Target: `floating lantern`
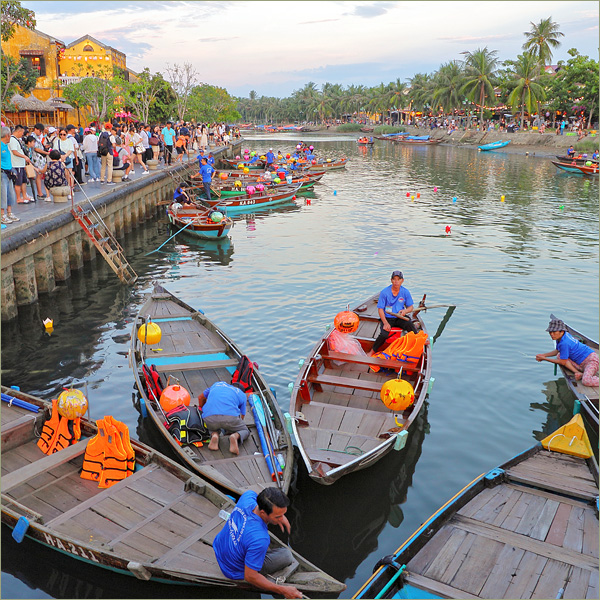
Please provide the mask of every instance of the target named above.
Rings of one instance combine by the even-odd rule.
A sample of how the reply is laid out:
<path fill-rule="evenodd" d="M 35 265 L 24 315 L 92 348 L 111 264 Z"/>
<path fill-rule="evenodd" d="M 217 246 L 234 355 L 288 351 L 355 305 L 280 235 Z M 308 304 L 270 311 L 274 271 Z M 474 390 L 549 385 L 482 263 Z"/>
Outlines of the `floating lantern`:
<path fill-rule="evenodd" d="M 407 381 L 400 379 L 393 379 L 384 383 L 381 389 L 380 394 L 381 399 L 385 406 L 394 411 L 403 411 L 413 404 L 414 400 L 414 390 L 411 384 Z"/>
<path fill-rule="evenodd" d="M 453 197 L 452 200 L 454 202 L 458 201 L 457 200 L 457 197 Z"/>
<path fill-rule="evenodd" d="M 421 194 L 420 196 L 420 193 L 417 193 L 416 197 L 419 198 L 420 198 Z"/>
<path fill-rule="evenodd" d="M 406 195 L 406 197 L 410 197 L 410 192 L 407 192 Z"/>
<path fill-rule="evenodd" d="M 451 226 L 447 225 L 445 228 L 445 231 L 447 235 L 451 233 Z"/>
<path fill-rule="evenodd" d="M 411 201 L 414 201 L 415 197 L 414 195 L 411 195 Z"/>
<path fill-rule="evenodd" d="M 342 333 L 351 333 L 355 332 L 358 328 L 360 320 L 357 314 L 351 311 L 343 311 L 338 313 L 334 319 L 334 325 L 337 330 Z"/>
<path fill-rule="evenodd" d="M 174 384 L 165 388 L 161 394 L 160 399 L 160 405 L 164 412 L 166 413 L 180 405 L 189 406 L 190 402 L 190 394 L 186 389 L 178 384 Z"/>
<path fill-rule="evenodd" d="M 306 199 L 306 205 L 311 205 L 311 199 L 307 198 Z"/>
<path fill-rule="evenodd" d="M 436 192 L 438 191 L 437 185 L 436 187 L 434 187 L 433 191 Z"/>
<path fill-rule="evenodd" d="M 161 338 L 162 333 L 160 327 L 156 323 L 150 322 L 147 324 L 143 324 L 138 330 L 137 336 L 140 342 L 145 343 L 151 345 L 159 343 Z"/>
<path fill-rule="evenodd" d="M 84 415 L 88 406 L 88 401 L 84 394 L 80 390 L 74 389 L 69 389 L 64 391 L 59 395 L 57 403 L 57 409 L 60 415 L 70 420 L 75 419 Z"/>
<path fill-rule="evenodd" d="M 334 196 L 338 195 L 337 194 L 337 190 L 334 190 L 333 193 Z"/>
<path fill-rule="evenodd" d="M 43 322 L 44 326 L 47 330 L 49 329 L 53 329 L 53 320 L 49 318 L 46 318 Z"/>
<path fill-rule="evenodd" d="M 505 201 L 505 197 L 503 194 L 501 197 L 501 202 L 504 202 Z"/>
<path fill-rule="evenodd" d="M 560 210 L 564 210 L 565 206 L 564 208 L 564 205 L 562 205 L 558 208 L 560 208 Z"/>

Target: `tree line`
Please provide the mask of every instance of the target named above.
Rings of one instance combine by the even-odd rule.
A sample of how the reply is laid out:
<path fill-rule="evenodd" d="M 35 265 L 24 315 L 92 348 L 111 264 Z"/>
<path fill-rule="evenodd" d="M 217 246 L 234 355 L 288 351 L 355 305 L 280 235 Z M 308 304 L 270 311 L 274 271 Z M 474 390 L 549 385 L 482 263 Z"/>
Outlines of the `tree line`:
<path fill-rule="evenodd" d="M 388 111 L 401 110 L 418 111 L 428 115 L 449 114 L 461 112 L 478 114 L 480 121 L 491 117 L 493 107 L 507 106 L 514 115 L 520 114 L 521 127 L 526 114 L 551 115 L 554 123 L 558 115 L 584 115 L 588 122 L 588 129 L 598 116 L 598 62 L 580 54 L 576 49 L 569 49 L 569 60 L 558 62 L 556 73 L 548 74 L 545 68 L 551 63 L 553 51 L 560 46 L 560 39 L 564 35 L 550 17 L 531 24 L 530 30 L 524 33 L 523 53 L 511 60 L 499 61 L 497 50 L 491 50 L 486 47 L 461 53 L 464 58 L 443 63 L 434 73 L 417 73 L 406 81 L 398 80 L 372 87 L 326 83 L 319 88 L 314 82 L 309 82 L 286 98 L 259 96 L 255 90 L 251 91 L 248 98 L 238 98 L 238 110 L 245 121 L 275 122 L 343 119 L 344 115 L 366 112 L 379 113 L 382 118 Z"/>

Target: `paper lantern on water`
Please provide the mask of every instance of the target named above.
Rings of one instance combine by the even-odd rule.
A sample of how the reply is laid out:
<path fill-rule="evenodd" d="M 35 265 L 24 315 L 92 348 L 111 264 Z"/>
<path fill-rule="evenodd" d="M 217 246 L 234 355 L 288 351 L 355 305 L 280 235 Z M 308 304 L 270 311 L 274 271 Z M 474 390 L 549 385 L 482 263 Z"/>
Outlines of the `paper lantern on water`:
<path fill-rule="evenodd" d="M 382 401 L 390 410 L 397 411 L 404 411 L 414 403 L 414 390 L 411 384 L 407 381 L 400 379 L 393 379 L 384 383 L 381 389 L 380 396 Z"/>
<path fill-rule="evenodd" d="M 57 408 L 60 415 L 70 420 L 75 419 L 84 415 L 88 406 L 88 402 L 86 397 L 80 390 L 74 389 L 70 389 L 62 392 L 58 397 Z"/>
<path fill-rule="evenodd" d="M 223 213 L 219 212 L 220 211 L 217 211 L 213 212 L 210 218 L 214 223 L 218 223 L 222 221 L 224 217 Z"/>
<path fill-rule="evenodd" d="M 410 192 L 407 192 L 406 195 L 406 197 L 410 197 Z"/>
<path fill-rule="evenodd" d="M 342 333 L 351 333 L 355 332 L 358 328 L 360 320 L 357 314 L 351 311 L 343 311 L 338 313 L 334 319 L 334 325 L 337 330 Z"/>
<path fill-rule="evenodd" d="M 219 176 L 221 180 L 226 180 L 228 178 L 228 174 L 226 173 L 220 173 Z"/>
<path fill-rule="evenodd" d="M 180 405 L 189 406 L 190 402 L 190 394 L 186 389 L 178 384 L 174 384 L 165 388 L 161 394 L 160 399 L 160 404 L 162 409 L 166 413 Z"/>
<path fill-rule="evenodd" d="M 138 331 L 137 335 L 140 342 L 149 344 L 151 345 L 159 343 L 161 338 L 162 333 L 160 327 L 156 323 L 150 322 L 151 323 L 141 325 Z"/>

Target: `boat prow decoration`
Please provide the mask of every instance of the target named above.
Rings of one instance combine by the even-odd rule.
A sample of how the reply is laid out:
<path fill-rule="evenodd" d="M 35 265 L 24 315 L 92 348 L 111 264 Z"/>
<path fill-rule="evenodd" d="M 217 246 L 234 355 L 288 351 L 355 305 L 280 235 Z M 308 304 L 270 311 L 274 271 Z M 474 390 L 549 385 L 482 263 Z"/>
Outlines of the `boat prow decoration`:
<path fill-rule="evenodd" d="M 547 450 L 554 451 L 582 458 L 590 458 L 593 454 L 590 442 L 581 415 L 577 414 L 567 423 L 541 441 L 542 446 Z"/>

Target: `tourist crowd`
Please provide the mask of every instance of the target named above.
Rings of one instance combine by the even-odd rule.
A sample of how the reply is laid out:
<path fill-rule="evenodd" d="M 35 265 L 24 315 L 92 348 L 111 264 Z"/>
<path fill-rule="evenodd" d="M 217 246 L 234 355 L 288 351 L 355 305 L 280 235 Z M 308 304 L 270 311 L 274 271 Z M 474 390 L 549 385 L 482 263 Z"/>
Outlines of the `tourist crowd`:
<path fill-rule="evenodd" d="M 143 123 L 114 121 L 101 124 L 93 123 L 88 127 L 69 125 L 59 128 L 38 123 L 31 130 L 20 124 L 12 129 L 2 124 L 1 138 L 2 200 L 1 221 L 4 226 L 20 220 L 13 209 L 16 204 L 26 204 L 40 200 L 53 202 L 53 189 L 66 186 L 70 188 L 69 200 L 75 184 L 84 185 L 90 183 L 113 185 L 113 171 L 118 169 L 123 171 L 122 181 L 128 181 L 138 165 L 142 175 L 148 173 L 148 161 L 155 160 L 158 166 L 183 162 L 184 155 L 191 151 L 203 154 L 212 146 L 228 145 L 231 139 L 240 137 L 240 130 L 225 123 L 195 124 L 184 121 L 153 126 Z"/>

